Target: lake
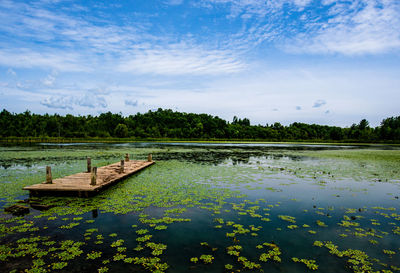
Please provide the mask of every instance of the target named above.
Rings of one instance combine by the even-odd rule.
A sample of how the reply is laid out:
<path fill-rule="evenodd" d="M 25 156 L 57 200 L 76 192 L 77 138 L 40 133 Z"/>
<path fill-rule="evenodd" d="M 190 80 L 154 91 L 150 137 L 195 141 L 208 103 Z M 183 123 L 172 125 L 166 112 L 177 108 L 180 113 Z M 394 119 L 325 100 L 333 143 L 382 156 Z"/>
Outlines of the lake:
<path fill-rule="evenodd" d="M 246 144 L 163 143 L 75 144 L 43 144 L 0 147 L 0 272 L 269 272 L 393 272 L 400 271 L 400 148 L 395 146 L 362 145 Z M 86 170 L 86 157 L 92 157 L 92 166 L 102 166 L 119 161 L 129 152 L 131 159 L 145 160 L 150 152 L 156 164 L 102 192 L 93 198 L 63 197 L 37 197 L 29 199 L 29 194 L 21 187 L 45 181 L 45 166 L 51 166 L 54 179 Z M 17 203 L 29 207 L 29 213 L 22 216 L 15 216 L 4 212 L 4 208 Z M 51 209 L 38 210 L 35 204 L 46 205 Z"/>

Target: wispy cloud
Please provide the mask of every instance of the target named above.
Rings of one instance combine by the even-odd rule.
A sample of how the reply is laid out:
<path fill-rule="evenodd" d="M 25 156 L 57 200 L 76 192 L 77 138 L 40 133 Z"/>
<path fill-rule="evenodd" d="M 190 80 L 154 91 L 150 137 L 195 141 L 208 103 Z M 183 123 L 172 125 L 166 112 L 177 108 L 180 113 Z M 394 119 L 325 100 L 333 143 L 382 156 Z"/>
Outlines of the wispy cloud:
<path fill-rule="evenodd" d="M 167 47 L 135 51 L 130 56 L 126 56 L 127 60 L 121 63 L 118 68 L 121 71 L 125 72 L 144 73 L 168 75 L 197 74 L 202 75 L 222 74 L 238 72 L 244 69 L 245 64 L 237 59 L 230 51 L 224 50 L 206 50 L 200 47 L 192 46 L 184 44 L 179 44 L 175 45 L 171 45 Z"/>
<path fill-rule="evenodd" d="M 44 99 L 39 103 L 49 108 L 62 109 L 66 109 L 73 110 L 73 109 L 72 105 L 74 100 L 73 99 L 72 97 L 58 96 L 51 96 L 51 97 Z"/>
<path fill-rule="evenodd" d="M 138 100 L 133 101 L 135 100 L 125 100 L 125 105 L 131 106 L 135 107 L 138 106 Z"/>
<path fill-rule="evenodd" d="M 13 69 L 9 68 L 7 71 L 7 74 L 15 77 L 17 75 L 15 71 Z"/>
<path fill-rule="evenodd" d="M 56 73 L 54 72 L 49 74 L 43 79 L 42 80 L 43 85 L 48 86 L 46 87 L 50 87 L 53 86 L 56 80 Z"/>
<path fill-rule="evenodd" d="M 183 3 L 185 1 L 183 0 L 165 0 L 164 3 L 168 5 L 179 5 Z"/>
<path fill-rule="evenodd" d="M 73 110 L 77 106 L 88 108 L 107 108 L 107 103 L 104 97 L 91 94 L 85 94 L 81 96 L 75 96 L 71 95 L 67 96 L 58 95 L 50 96 L 39 102 L 43 105 L 49 108 L 62 109 L 66 109 Z"/>
<path fill-rule="evenodd" d="M 400 48 L 400 1 L 363 0 L 357 1 L 339 1 L 332 3 L 332 1 L 324 3 L 329 7 L 329 19 L 320 21 L 315 23 L 309 23 L 305 26 L 307 31 L 303 33 L 299 33 L 284 46 L 286 50 L 299 53 L 303 52 L 314 53 L 339 53 L 347 55 L 353 55 L 369 53 L 381 53 Z"/>
<path fill-rule="evenodd" d="M 51 9 L 45 4 L 30 4 L 18 3 L 14 5 L 7 1 L 0 3 L 0 19 L 9 23 L 0 25 L 0 31 L 19 38 L 20 43 L 12 46 L 3 41 L 2 50 L 0 46 L 0 65 L 24 68 L 36 68 L 55 69 L 59 71 L 90 72 L 94 70 L 116 68 L 121 72 L 136 73 L 142 74 L 146 73 L 166 75 L 205 75 L 231 73 L 240 71 L 244 68 L 244 64 L 240 57 L 234 49 L 211 46 L 206 42 L 198 44 L 189 37 L 171 37 L 167 35 L 161 36 L 155 35 L 150 32 L 146 23 L 137 22 L 119 25 L 107 19 L 84 20 L 81 16 L 72 16 L 61 10 Z M 179 4 L 183 1 L 171 0 L 170 4 Z"/>
<path fill-rule="evenodd" d="M 31 49 L 23 48 L 18 48 L 14 49 L 0 49 L 0 65 L 16 67 L 17 68 L 38 68 L 55 69 L 61 71 L 71 71 L 80 72 L 85 71 L 87 72 L 91 70 L 90 66 L 83 60 L 87 60 L 87 58 L 78 53 L 74 52 L 68 52 L 61 50 L 57 50 L 50 49 L 46 52 L 40 51 L 36 51 Z"/>
<path fill-rule="evenodd" d="M 219 6 L 225 6 L 229 11 L 226 17 L 238 20 L 238 18 L 242 19 L 242 29 L 236 33 L 236 37 L 232 37 L 234 43 L 240 42 L 243 47 L 259 45 L 265 41 L 273 43 L 280 48 L 291 53 L 329 54 L 336 53 L 348 55 L 371 54 L 377 54 L 400 49 L 400 1 L 374 0 L 338 1 L 284 0 L 280 1 L 276 0 L 263 1 L 259 0 L 205 0 L 200 2 L 203 7 L 212 8 Z"/>

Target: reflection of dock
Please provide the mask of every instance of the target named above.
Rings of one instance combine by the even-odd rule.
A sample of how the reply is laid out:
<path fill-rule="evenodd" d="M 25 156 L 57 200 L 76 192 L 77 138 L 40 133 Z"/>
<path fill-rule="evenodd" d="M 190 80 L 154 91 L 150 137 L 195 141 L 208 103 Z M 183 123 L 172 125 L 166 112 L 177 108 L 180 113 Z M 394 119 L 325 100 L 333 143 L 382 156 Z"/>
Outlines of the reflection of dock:
<path fill-rule="evenodd" d="M 130 161 L 128 155 L 126 155 L 125 159 L 120 162 L 98 168 L 94 167 L 92 169 L 90 157 L 88 160 L 87 165 L 88 172 L 79 173 L 53 180 L 51 176 L 51 171 L 50 167 L 47 167 L 46 172 L 46 182 L 24 187 L 23 190 L 29 190 L 31 195 L 39 195 L 43 194 L 48 195 L 70 194 L 87 197 L 90 195 L 96 194 L 105 188 L 135 173 L 155 163 L 152 159 L 150 154 L 147 161 L 134 160 Z"/>

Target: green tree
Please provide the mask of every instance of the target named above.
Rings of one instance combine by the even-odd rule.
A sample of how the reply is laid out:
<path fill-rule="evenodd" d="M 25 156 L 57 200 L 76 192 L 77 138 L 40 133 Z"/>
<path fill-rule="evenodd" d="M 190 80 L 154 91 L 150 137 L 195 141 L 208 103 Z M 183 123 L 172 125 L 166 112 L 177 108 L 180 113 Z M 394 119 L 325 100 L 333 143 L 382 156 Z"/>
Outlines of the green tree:
<path fill-rule="evenodd" d="M 124 124 L 119 123 L 115 128 L 114 133 L 114 135 L 120 138 L 123 138 L 128 137 L 128 127 Z"/>

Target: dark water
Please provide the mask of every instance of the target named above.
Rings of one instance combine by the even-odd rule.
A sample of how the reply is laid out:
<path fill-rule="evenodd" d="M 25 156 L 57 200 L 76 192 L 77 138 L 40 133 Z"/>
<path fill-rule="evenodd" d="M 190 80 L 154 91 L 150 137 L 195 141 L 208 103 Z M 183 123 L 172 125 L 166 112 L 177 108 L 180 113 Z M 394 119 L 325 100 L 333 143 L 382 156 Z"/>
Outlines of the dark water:
<path fill-rule="evenodd" d="M 31 209 L 29 214 L 19 217 L 1 213 L 0 272 L 55 272 L 146 272 L 304 272 L 311 271 L 306 265 L 307 261 L 294 262 L 292 258 L 314 260 L 319 272 L 369 272 L 381 270 L 398 270 L 400 266 L 399 164 L 400 152 L 396 147 L 390 147 L 277 144 L 207 144 L 169 143 L 99 144 L 44 144 L 29 146 L 5 146 L 0 148 L 0 206 L 3 208 L 20 202 Z M 86 156 L 91 156 L 94 165 L 100 166 L 119 161 L 126 152 L 134 159 L 144 159 L 152 152 L 155 165 L 90 199 L 70 197 L 46 197 L 29 201 L 56 206 L 46 211 L 40 211 L 29 206 L 28 194 L 20 189 L 24 186 L 42 182 L 46 165 L 51 165 L 55 178 L 85 170 Z M 263 253 L 270 254 L 275 246 L 279 251 L 280 263 L 271 257 L 265 262 L 259 259 Z M 240 248 L 236 256 L 228 253 L 230 245 Z M 155 252 L 152 242 L 165 249 L 161 254 Z M 211 264 L 200 259 L 202 255 L 212 255 Z M 330 242 L 338 248 L 336 252 L 329 249 Z M 138 242 L 146 235 L 152 235 L 145 242 Z M 315 241 L 321 241 L 322 247 L 313 245 Z M 199 258 L 197 262 L 191 262 L 191 258 Z M 94 251 L 99 257 L 91 257 Z"/>

